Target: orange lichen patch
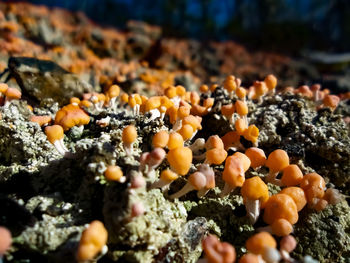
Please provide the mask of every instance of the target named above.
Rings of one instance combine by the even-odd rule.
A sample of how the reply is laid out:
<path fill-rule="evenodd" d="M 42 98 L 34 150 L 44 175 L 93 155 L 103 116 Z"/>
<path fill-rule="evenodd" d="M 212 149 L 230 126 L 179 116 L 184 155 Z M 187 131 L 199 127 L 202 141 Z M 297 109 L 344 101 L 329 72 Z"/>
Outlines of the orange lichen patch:
<path fill-rule="evenodd" d="M 53 144 L 58 140 L 59 140 L 63 139 L 64 135 L 64 133 L 63 128 L 59 125 L 51 125 L 53 126 L 49 126 L 45 127 L 45 133 L 49 142 Z"/>
<path fill-rule="evenodd" d="M 252 148 L 248 148 L 245 152 L 245 155 L 250 159 L 251 163 L 251 167 L 254 168 L 254 169 L 262 166 L 265 165 L 266 160 L 266 156 L 263 150 L 259 148 L 255 147 L 250 147 Z"/>
<path fill-rule="evenodd" d="M 253 142 L 251 143 L 256 143 L 258 139 L 259 133 L 259 129 L 254 125 L 249 125 L 249 126 L 243 133 L 243 137 L 247 140 Z"/>
<path fill-rule="evenodd" d="M 220 164 L 224 162 L 227 156 L 227 152 L 222 148 L 213 148 L 211 149 L 206 151 L 206 159 L 204 163 L 211 164 L 219 165 Z"/>
<path fill-rule="evenodd" d="M 318 199 L 322 199 L 325 193 L 325 182 L 323 178 L 323 177 L 316 173 L 309 173 L 304 176 L 301 182 L 300 187 L 304 190 L 308 204 L 314 204 L 317 200 Z"/>
<path fill-rule="evenodd" d="M 258 255 L 262 255 L 264 252 L 266 248 L 276 248 L 277 244 L 275 240 L 272 236 L 272 235 L 267 232 L 261 232 L 256 234 L 249 238 L 246 242 L 246 246 L 247 250 L 253 253 Z"/>
<path fill-rule="evenodd" d="M 96 220 L 92 222 L 91 222 L 87 229 L 84 230 L 81 237 L 76 257 L 78 261 L 88 260 L 92 260 L 102 249 L 106 244 L 108 236 L 108 233 L 104 226 L 102 222 Z"/>
<path fill-rule="evenodd" d="M 198 116 L 189 115 L 189 116 L 184 117 L 182 121 L 183 126 L 184 125 L 188 124 L 191 125 L 194 131 L 199 130 L 203 129 L 202 128 L 201 124 L 202 118 Z"/>
<path fill-rule="evenodd" d="M 243 119 L 239 119 L 235 121 L 235 128 L 237 132 L 239 135 L 243 135 L 248 128 L 247 125 L 246 121 Z"/>
<path fill-rule="evenodd" d="M 289 187 L 282 189 L 281 194 L 286 194 L 290 196 L 294 201 L 297 207 L 297 210 L 300 211 L 304 208 L 307 202 L 305 194 L 302 188 L 293 186 L 291 187 Z"/>
<path fill-rule="evenodd" d="M 265 77 L 264 81 L 266 85 L 266 86 L 270 92 L 274 90 L 276 88 L 277 84 L 277 79 L 273 74 L 269 74 L 269 75 Z"/>
<path fill-rule="evenodd" d="M 66 131 L 75 126 L 79 126 L 88 124 L 90 120 L 90 118 L 88 114 L 78 106 L 71 104 L 69 104 L 60 109 L 56 114 L 55 119 L 55 124 L 61 125 L 65 131 Z"/>
<path fill-rule="evenodd" d="M 283 169 L 283 172 L 281 180 L 283 185 L 288 186 L 294 186 L 300 184 L 302 180 L 303 176 L 303 175 L 300 169 L 297 165 L 293 164 L 291 165 L 289 165 Z"/>
<path fill-rule="evenodd" d="M 11 246 L 12 242 L 12 237 L 11 233 L 7 228 L 0 226 L 0 257 L 2 257 Z"/>
<path fill-rule="evenodd" d="M 236 258 L 236 253 L 234 247 L 228 243 L 224 242 L 220 242 L 216 236 L 212 235 L 208 235 L 207 237 L 203 239 L 202 244 L 205 255 L 208 262 L 209 263 L 231 263 L 235 262 Z"/>
<path fill-rule="evenodd" d="M 271 196 L 266 203 L 265 208 L 264 214 L 263 218 L 266 223 L 271 225 L 275 220 L 283 218 L 290 222 L 293 226 L 298 220 L 298 214 L 297 207 L 294 201 L 289 195 L 285 194 L 277 194 L 272 196 Z"/>
<path fill-rule="evenodd" d="M 155 134 L 152 140 L 152 144 L 154 148 L 158 147 L 163 148 L 167 146 L 169 139 L 169 135 L 167 131 L 162 130 Z"/>
<path fill-rule="evenodd" d="M 205 144 L 205 148 L 208 150 L 215 148 L 222 149 L 224 149 L 224 145 L 222 141 L 218 135 L 213 135 L 209 137 Z"/>
<path fill-rule="evenodd" d="M 169 150 L 172 150 L 176 148 L 183 147 L 184 142 L 183 138 L 180 134 L 176 132 L 173 132 L 169 134 L 168 147 Z"/>
<path fill-rule="evenodd" d="M 228 105 L 223 105 L 221 108 L 221 114 L 227 118 L 229 118 L 234 114 L 235 110 L 234 104 L 226 104 Z"/>
<path fill-rule="evenodd" d="M 235 157 L 236 157 L 240 159 L 243 166 L 244 172 L 246 172 L 249 168 L 251 164 L 251 162 L 249 158 L 244 154 L 240 152 L 237 152 L 232 155 Z"/>
<path fill-rule="evenodd" d="M 39 126 L 42 126 L 48 124 L 52 120 L 51 116 L 47 116 L 48 115 L 44 116 L 32 116 L 30 120 L 31 122 L 35 122 L 39 124 Z"/>
<path fill-rule="evenodd" d="M 277 172 L 281 171 L 289 165 L 289 157 L 286 151 L 279 149 L 278 149 L 274 151 L 269 155 L 265 165 L 273 172 Z"/>
<path fill-rule="evenodd" d="M 235 103 L 235 107 L 236 111 L 240 116 L 244 116 L 248 114 L 248 108 L 247 104 L 244 101 L 238 100 Z"/>
<path fill-rule="evenodd" d="M 182 136 L 184 141 L 185 141 L 191 138 L 194 132 L 193 127 L 189 124 L 184 124 L 186 125 L 182 125 L 181 129 L 178 131 L 181 136 Z"/>
<path fill-rule="evenodd" d="M 167 159 L 170 165 L 172 170 L 181 175 L 186 175 L 189 170 L 192 163 L 192 152 L 189 148 L 185 147 L 178 147 L 168 151 Z"/>
<path fill-rule="evenodd" d="M 111 165 L 109 166 L 108 166 L 104 173 L 105 176 L 107 180 L 114 181 L 120 181 L 123 177 L 123 173 L 120 167 L 115 165 Z"/>
<path fill-rule="evenodd" d="M 260 177 L 256 176 L 245 180 L 243 184 L 241 189 L 241 193 L 245 201 L 248 199 L 253 200 L 258 200 L 260 201 L 262 206 L 266 203 L 269 198 L 269 194 L 267 185 L 262 181 Z"/>
<path fill-rule="evenodd" d="M 227 150 L 231 147 L 236 147 L 236 145 L 240 143 L 240 135 L 235 131 L 231 131 L 227 133 L 222 137 L 221 136 L 222 141 L 224 144 L 224 149 Z"/>
<path fill-rule="evenodd" d="M 336 108 L 339 103 L 340 99 L 339 96 L 333 95 L 326 95 L 323 100 L 324 107 L 325 106 L 331 108 L 333 111 Z"/>
<path fill-rule="evenodd" d="M 281 236 L 280 237 L 289 235 L 293 231 L 293 227 L 291 223 L 285 219 L 277 219 L 279 220 L 275 220 L 271 225 L 271 229 L 272 233 L 273 234 L 277 236 Z"/>
<path fill-rule="evenodd" d="M 261 262 L 261 258 L 259 256 L 252 253 L 248 253 L 246 254 L 245 254 L 240 258 L 239 263 L 259 263 Z"/>
<path fill-rule="evenodd" d="M 122 141 L 125 143 L 131 144 L 132 143 L 136 140 L 137 136 L 137 131 L 134 125 L 128 125 L 123 129 L 122 136 Z"/>

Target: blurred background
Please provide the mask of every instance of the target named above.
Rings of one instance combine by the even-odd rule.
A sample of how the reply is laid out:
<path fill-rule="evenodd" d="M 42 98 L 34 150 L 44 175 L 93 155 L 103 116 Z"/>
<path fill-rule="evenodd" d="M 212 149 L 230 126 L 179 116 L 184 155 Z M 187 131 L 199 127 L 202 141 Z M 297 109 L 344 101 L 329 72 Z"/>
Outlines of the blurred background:
<path fill-rule="evenodd" d="M 125 27 L 126 22 L 131 19 L 144 21 L 161 26 L 166 36 L 187 37 L 192 37 L 205 40 L 210 39 L 225 40 L 230 39 L 239 40 L 252 47 L 259 48 L 264 48 L 297 54 L 305 49 L 324 50 L 331 52 L 342 52 L 349 51 L 350 43 L 350 1 L 346 0 L 218 0 L 102 0 L 34 0 L 29 2 L 61 7 L 76 11 L 83 11 L 93 20 L 103 24 Z"/>
<path fill-rule="evenodd" d="M 109 79 L 105 85 L 115 82 L 127 88 L 137 89 L 131 79 L 158 83 L 154 86 L 165 86 L 170 84 L 182 84 L 190 88 L 205 83 L 219 83 L 227 74 L 233 74 L 243 79 L 243 85 L 249 87 L 253 81 L 272 73 L 279 77 L 281 87 L 304 85 L 308 85 L 318 82 L 336 93 L 350 91 L 350 1 L 345 0 L 141 0 L 33 0 L 24 2 L 12 1 L 0 1 L 0 6 L 6 21 L 0 28 L 6 36 L 3 45 L 3 58 L 0 51 L 0 69 L 5 67 L 9 55 L 28 55 L 53 60 L 72 72 L 83 75 L 89 82 L 99 86 L 102 80 Z M 9 27 L 8 22 L 15 23 L 18 28 Z M 130 65 L 131 61 L 136 61 L 138 69 Z M 145 65 L 149 66 L 154 71 L 146 70 Z M 8 30 L 12 31 L 12 37 L 8 37 Z M 118 69 L 117 74 L 110 69 Z"/>

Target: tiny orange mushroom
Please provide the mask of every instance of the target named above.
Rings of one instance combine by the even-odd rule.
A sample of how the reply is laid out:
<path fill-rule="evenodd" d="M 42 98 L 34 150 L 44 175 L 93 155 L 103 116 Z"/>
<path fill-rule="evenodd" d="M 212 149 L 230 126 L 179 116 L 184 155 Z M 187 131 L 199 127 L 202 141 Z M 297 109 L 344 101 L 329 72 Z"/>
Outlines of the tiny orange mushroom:
<path fill-rule="evenodd" d="M 281 180 L 277 179 L 276 178 L 276 177 L 280 171 L 281 171 L 289 165 L 289 157 L 286 151 L 279 149 L 276 150 L 270 153 L 265 164 L 269 169 L 270 171 L 268 176 L 267 177 L 267 181 L 274 184 L 281 186 L 282 184 Z"/>
<path fill-rule="evenodd" d="M 58 111 L 57 112 L 55 118 L 55 124 L 61 125 L 63 127 L 64 131 L 66 131 L 75 126 L 80 126 L 88 124 L 90 122 L 90 118 L 88 114 L 78 106 L 71 104 L 65 106 Z"/>
<path fill-rule="evenodd" d="M 266 232 L 261 232 L 256 234 L 249 238 L 246 242 L 246 246 L 247 250 L 257 255 L 262 255 L 264 252 L 266 248 L 276 248 L 277 244 L 275 240 L 270 233 Z"/>
<path fill-rule="evenodd" d="M 175 132 L 173 132 L 169 134 L 168 146 L 167 144 L 169 150 L 172 150 L 176 148 L 183 147 L 184 143 L 183 137 L 179 133 Z"/>
<path fill-rule="evenodd" d="M 178 147 L 173 149 L 169 150 L 167 157 L 167 159 L 169 163 L 172 170 L 178 174 L 182 175 L 186 175 L 190 168 L 192 163 L 192 151 L 187 147 Z"/>
<path fill-rule="evenodd" d="M 325 193 L 325 182 L 323 178 L 323 177 L 316 173 L 309 173 L 304 176 L 301 182 L 300 187 L 304 190 L 308 204 L 312 206 L 316 204 L 319 200 L 323 198 Z"/>
<path fill-rule="evenodd" d="M 163 130 L 161 130 L 154 135 L 152 140 L 152 144 L 154 148 L 160 147 L 161 148 L 165 148 L 167 146 L 169 139 L 169 135 L 167 131 Z"/>
<path fill-rule="evenodd" d="M 45 133 L 49 142 L 53 144 L 58 152 L 63 155 L 65 155 L 68 151 L 63 142 L 64 133 L 63 128 L 59 125 L 51 125 L 53 126 L 49 126 L 45 127 Z"/>
<path fill-rule="evenodd" d="M 30 120 L 31 122 L 35 122 L 36 123 L 40 125 L 38 126 L 43 126 L 51 122 L 52 119 L 51 116 L 46 115 L 44 116 L 32 116 Z"/>
<path fill-rule="evenodd" d="M 228 156 L 226 160 L 222 178 L 225 182 L 225 184 L 224 188 L 219 196 L 223 197 L 227 195 L 237 187 L 241 187 L 245 181 L 244 166 L 241 159 L 236 156 Z"/>
<path fill-rule="evenodd" d="M 216 236 L 212 235 L 208 235 L 207 237 L 203 239 L 202 244 L 205 255 L 208 262 L 209 263 L 231 263 L 235 262 L 236 258 L 236 254 L 235 249 L 232 245 L 226 242 L 220 242 Z"/>
<path fill-rule="evenodd" d="M 122 139 L 125 151 L 127 154 L 128 155 L 132 155 L 133 151 L 133 144 L 135 141 L 137 137 L 137 131 L 134 125 L 127 125 L 123 130 L 122 135 Z"/>
<path fill-rule="evenodd" d="M 105 171 L 104 174 L 107 180 L 112 181 L 117 181 L 121 183 L 125 182 L 126 178 L 127 177 L 123 176 L 123 173 L 120 167 L 116 165 L 109 165 Z"/>
<path fill-rule="evenodd" d="M 250 147 L 252 148 L 248 148 L 245 152 L 245 155 L 250 159 L 251 163 L 251 167 L 255 169 L 264 165 L 265 165 L 266 160 L 266 156 L 263 150 L 259 148 L 255 147 Z"/>
<path fill-rule="evenodd" d="M 292 164 L 290 165 L 289 165 L 283 169 L 283 173 L 281 179 L 282 184 L 285 186 L 294 186 L 300 184 L 302 180 L 303 176 L 303 175 L 300 169 L 297 165 L 293 164 Z"/>
<path fill-rule="evenodd" d="M 260 214 L 260 210 L 265 204 L 269 198 L 269 194 L 267 185 L 262 181 L 260 177 L 256 176 L 246 180 L 243 184 L 241 189 L 241 193 L 243 197 L 245 206 L 247 211 L 247 214 L 252 224 L 254 224 L 257 220 Z"/>
<path fill-rule="evenodd" d="M 95 220 L 90 223 L 87 229 L 84 230 L 81 237 L 76 257 L 78 261 L 92 260 L 98 253 L 102 251 L 107 242 L 108 233 L 102 222 Z"/>
<path fill-rule="evenodd" d="M 287 187 L 283 189 L 282 190 L 280 193 L 289 195 L 294 201 L 297 207 L 298 212 L 302 210 L 305 206 L 307 202 L 306 198 L 305 193 L 302 188 L 294 186 L 290 186 L 292 187 Z"/>
<path fill-rule="evenodd" d="M 294 201 L 293 198 L 286 194 L 280 194 L 280 193 L 270 197 L 266 203 L 265 208 L 263 219 L 268 224 L 273 224 L 275 220 L 282 219 L 280 218 L 285 219 L 291 223 L 292 225 L 296 223 L 298 220 L 298 213 L 297 206 Z"/>
<path fill-rule="evenodd" d="M 179 198 L 191 191 L 196 190 L 198 191 L 204 189 L 206 186 L 206 182 L 207 180 L 205 175 L 201 172 L 198 171 L 191 174 L 190 175 L 187 182 L 183 187 L 182 189 L 181 189 L 177 192 L 169 196 L 170 200 L 171 199 Z"/>

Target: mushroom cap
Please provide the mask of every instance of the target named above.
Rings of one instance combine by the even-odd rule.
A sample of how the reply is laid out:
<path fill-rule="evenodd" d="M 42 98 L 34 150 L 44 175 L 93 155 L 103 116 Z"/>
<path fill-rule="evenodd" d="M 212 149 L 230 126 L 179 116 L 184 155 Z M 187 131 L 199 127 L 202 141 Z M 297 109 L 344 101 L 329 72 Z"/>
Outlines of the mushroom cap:
<path fill-rule="evenodd" d="M 243 184 L 241 189 L 241 193 L 244 199 L 256 200 L 260 200 L 263 205 L 269 198 L 269 194 L 267 185 L 266 185 L 260 177 L 256 176 L 245 180 Z"/>
<path fill-rule="evenodd" d="M 325 95 L 324 99 L 323 100 L 323 104 L 326 106 L 332 108 L 330 109 L 335 109 L 339 103 L 340 99 L 339 96 L 333 95 L 327 95 L 329 94 Z"/>
<path fill-rule="evenodd" d="M 81 237 L 77 254 L 77 259 L 78 261 L 83 260 L 89 260 L 94 258 L 102 249 L 105 244 L 106 244 L 108 236 L 108 233 L 104 226 L 102 222 L 96 220 L 91 222 L 87 229 L 84 230 Z"/>
<path fill-rule="evenodd" d="M 277 87 L 277 79 L 273 74 L 269 74 L 269 75 L 265 77 L 264 81 L 268 89 L 268 90 L 272 90 L 275 89 L 276 85 Z"/>
<path fill-rule="evenodd" d="M 32 121 L 30 122 L 35 122 L 39 124 L 39 126 L 42 126 L 49 123 L 49 121 L 50 123 L 52 119 L 51 116 L 45 115 L 47 116 L 32 116 L 30 120 Z"/>
<path fill-rule="evenodd" d="M 293 227 L 291 223 L 287 220 L 282 218 L 274 221 L 271 225 L 272 233 L 277 236 L 286 236 L 293 232 Z"/>
<path fill-rule="evenodd" d="M 243 119 L 237 119 L 235 122 L 235 127 L 236 131 L 239 135 L 243 135 L 244 133 L 247 129 L 248 128 L 247 125 L 246 121 Z"/>
<path fill-rule="evenodd" d="M 158 132 L 153 136 L 152 143 L 153 147 L 158 147 L 163 148 L 167 146 L 169 139 L 169 135 L 167 131 L 163 130 L 162 130 Z"/>
<path fill-rule="evenodd" d="M 234 104 L 230 103 L 232 104 L 223 105 L 221 108 L 221 114 L 225 116 L 231 116 L 235 111 L 235 109 Z"/>
<path fill-rule="evenodd" d="M 240 159 L 243 165 L 244 172 L 246 172 L 249 168 L 251 164 L 251 162 L 249 158 L 245 154 L 240 152 L 237 152 L 232 155 Z"/>
<path fill-rule="evenodd" d="M 90 119 L 89 115 L 77 105 L 69 104 L 60 109 L 56 114 L 55 119 L 55 124 L 58 124 L 62 126 L 65 131 L 66 131 L 75 126 L 85 125 L 89 123 Z"/>
<path fill-rule="evenodd" d="M 113 98 L 119 96 L 120 92 L 120 87 L 117 85 L 113 85 L 109 87 L 106 93 L 107 93 L 110 98 Z"/>
<path fill-rule="evenodd" d="M 259 148 L 255 147 L 250 147 L 252 148 L 248 148 L 245 152 L 245 155 L 250 159 L 252 168 L 256 168 L 264 165 L 266 161 L 266 156 L 263 150 Z"/>
<path fill-rule="evenodd" d="M 184 144 L 183 138 L 180 133 L 175 132 L 173 132 L 169 134 L 168 147 L 169 150 L 172 150 L 179 147 L 183 147 L 183 143 Z"/>
<path fill-rule="evenodd" d="M 176 97 L 177 96 L 177 92 L 175 87 L 173 86 L 169 86 L 169 87 L 165 89 L 164 93 L 167 97 L 171 99 L 172 98 Z"/>
<path fill-rule="evenodd" d="M 246 103 L 240 100 L 237 100 L 235 103 L 235 108 L 237 113 L 241 116 L 247 115 L 248 113 L 248 107 Z"/>
<path fill-rule="evenodd" d="M 224 162 L 227 156 L 227 152 L 222 148 L 214 148 L 207 151 L 206 152 L 206 160 L 208 163 L 218 165 Z"/>
<path fill-rule="evenodd" d="M 45 127 L 45 133 L 49 142 L 53 144 L 55 143 L 55 141 L 63 139 L 64 135 L 64 132 L 62 126 L 58 125 L 51 125 L 53 126 L 49 126 Z"/>
<path fill-rule="evenodd" d="M 230 156 L 226 159 L 224 171 L 223 172 L 222 177 L 225 182 L 231 186 L 235 187 L 239 186 L 240 187 L 242 186 L 245 180 L 244 173 L 244 167 L 242 162 L 241 159 L 236 156 Z"/>
<path fill-rule="evenodd" d="M 5 253 L 10 247 L 12 243 L 12 237 L 11 233 L 7 228 L 0 226 L 0 257 L 5 254 Z"/>
<path fill-rule="evenodd" d="M 288 220 L 292 225 L 296 223 L 298 220 L 298 214 L 297 207 L 294 201 L 289 195 L 285 194 L 278 194 L 271 196 L 266 203 L 265 208 L 264 214 L 263 218 L 266 223 L 271 225 L 275 220 L 283 218 L 284 219 Z"/>
<path fill-rule="evenodd" d="M 240 141 L 240 135 L 236 132 L 238 131 L 231 131 L 229 132 L 228 132 L 222 137 L 221 138 L 224 145 L 225 150 L 226 150 Z"/>
<path fill-rule="evenodd" d="M 5 94 L 8 88 L 9 88 L 7 84 L 5 83 L 0 83 L 0 93 Z"/>
<path fill-rule="evenodd" d="M 267 248 L 276 248 L 277 244 L 275 240 L 270 233 L 266 232 L 261 232 L 259 233 L 258 233 L 249 238 L 246 242 L 246 246 L 247 250 L 255 254 L 263 254 L 264 250 Z"/>
<path fill-rule="evenodd" d="M 265 164 L 272 172 L 277 172 L 281 171 L 286 167 L 289 165 L 289 158 L 287 152 L 283 150 L 279 149 L 277 149 L 270 153 Z"/>
<path fill-rule="evenodd" d="M 300 184 L 300 187 L 304 190 L 308 203 L 312 203 L 315 197 L 320 199 L 324 197 L 325 192 L 325 182 L 323 178 L 323 177 L 316 173 L 311 173 L 304 175 L 304 176 Z"/>
<path fill-rule="evenodd" d="M 238 87 L 236 90 L 236 95 L 241 99 L 242 99 L 246 96 L 247 92 L 247 91 L 246 89 L 242 87 Z"/>
<path fill-rule="evenodd" d="M 125 143 L 130 144 L 134 142 L 136 140 L 137 136 L 137 131 L 134 125 L 128 125 L 123 129 L 122 136 L 122 141 Z"/>
<path fill-rule="evenodd" d="M 302 172 L 298 166 L 294 164 L 290 164 L 292 165 L 289 165 L 283 169 L 283 173 L 281 179 L 283 185 L 288 186 L 293 186 L 297 185 L 301 183 L 303 177 L 303 173 Z"/>
<path fill-rule="evenodd" d="M 243 135 L 245 139 L 254 143 L 258 140 L 259 133 L 259 129 L 253 124 L 254 125 L 249 125 L 249 126 L 243 133 Z"/>
<path fill-rule="evenodd" d="M 221 139 L 218 135 L 213 135 L 209 137 L 205 144 L 206 151 L 207 150 L 209 150 L 214 148 L 223 149 L 224 149 L 224 145 Z"/>
<path fill-rule="evenodd" d="M 260 263 L 261 261 L 258 255 L 256 255 L 252 253 L 247 253 L 245 254 L 240 258 L 239 263 Z"/>
<path fill-rule="evenodd" d="M 182 125 L 181 129 L 178 131 L 179 133 L 183 138 L 183 140 L 187 140 L 191 138 L 194 132 L 193 127 L 189 124 L 184 124 L 186 125 Z"/>
<path fill-rule="evenodd" d="M 186 175 L 190 168 L 192 163 L 192 152 L 190 148 L 184 147 L 180 147 L 173 149 L 169 150 L 167 157 L 167 159 L 170 165 L 172 170 L 181 175 Z"/>
<path fill-rule="evenodd" d="M 197 171 L 193 173 L 188 177 L 188 182 L 192 185 L 194 189 L 198 191 L 199 190 L 205 188 L 206 184 L 206 176 L 202 173 L 198 171 Z"/>
<path fill-rule="evenodd" d="M 184 117 L 182 121 L 183 126 L 184 125 L 188 124 L 191 125 L 194 131 L 197 130 L 203 129 L 202 128 L 201 123 L 202 119 L 201 117 L 192 115 L 190 115 L 185 117 Z"/>
<path fill-rule="evenodd" d="M 18 89 L 13 88 L 9 87 L 6 91 L 5 94 L 6 98 L 11 100 L 12 99 L 20 99 L 22 94 Z"/>
<path fill-rule="evenodd" d="M 159 108 L 161 105 L 161 97 L 159 96 L 152 96 L 154 97 L 150 97 L 147 101 L 145 105 L 145 111 L 147 111 L 147 112 L 152 110 L 155 109 Z"/>
<path fill-rule="evenodd" d="M 168 181 L 170 182 L 175 180 L 179 177 L 178 176 L 176 173 L 169 169 L 166 169 L 162 171 L 160 175 L 160 179 L 164 181 Z"/>
<path fill-rule="evenodd" d="M 123 175 L 123 173 L 120 167 L 115 165 L 109 165 L 105 171 L 104 174 L 107 180 L 114 181 L 119 181 L 120 179 Z"/>
<path fill-rule="evenodd" d="M 288 252 L 289 253 L 293 251 L 296 247 L 297 246 L 297 242 L 295 238 L 291 235 L 287 235 L 282 238 L 280 242 L 280 246 L 281 250 L 284 250 Z"/>
<path fill-rule="evenodd" d="M 234 262 L 236 258 L 236 254 L 235 250 L 233 246 L 226 242 L 220 242 L 216 236 L 212 235 L 208 235 L 207 237 L 203 239 L 202 244 L 206 257 L 209 263 L 232 263 Z"/>
<path fill-rule="evenodd" d="M 297 210 L 300 211 L 303 209 L 307 202 L 304 190 L 302 188 L 298 187 L 289 187 L 282 189 L 281 194 L 286 194 L 290 196 L 294 201 L 297 207 Z"/>

